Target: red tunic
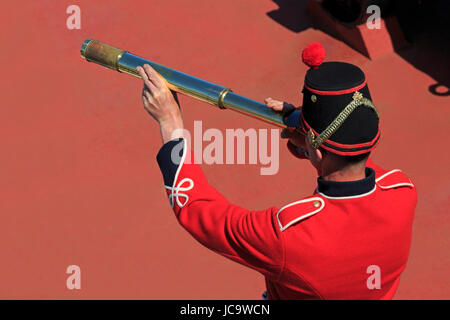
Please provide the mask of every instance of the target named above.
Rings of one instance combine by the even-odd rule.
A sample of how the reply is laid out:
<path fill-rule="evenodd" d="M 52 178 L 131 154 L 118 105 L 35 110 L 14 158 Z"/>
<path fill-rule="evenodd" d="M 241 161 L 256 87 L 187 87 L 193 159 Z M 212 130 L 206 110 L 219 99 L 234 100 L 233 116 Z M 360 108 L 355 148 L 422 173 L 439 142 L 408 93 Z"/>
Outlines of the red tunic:
<path fill-rule="evenodd" d="M 318 187 L 312 195 L 286 205 L 280 209 L 274 207 L 264 210 L 253 211 L 245 209 L 231 203 L 208 183 L 199 165 L 190 162 L 193 157 L 184 140 L 179 141 L 173 140 L 162 146 L 157 158 L 162 171 L 170 203 L 180 224 L 200 243 L 219 254 L 251 268 L 265 275 L 268 299 L 391 299 L 396 291 L 401 274 L 407 263 L 411 240 L 412 225 L 416 200 L 416 189 L 408 177 L 399 170 L 386 171 L 374 165 L 369 159 L 366 170 L 366 179 L 355 182 L 331 182 L 318 179 Z M 379 269 L 379 286 L 372 285 L 374 267 Z M 174 164 L 171 159 L 178 151 L 182 156 L 180 165 Z"/>

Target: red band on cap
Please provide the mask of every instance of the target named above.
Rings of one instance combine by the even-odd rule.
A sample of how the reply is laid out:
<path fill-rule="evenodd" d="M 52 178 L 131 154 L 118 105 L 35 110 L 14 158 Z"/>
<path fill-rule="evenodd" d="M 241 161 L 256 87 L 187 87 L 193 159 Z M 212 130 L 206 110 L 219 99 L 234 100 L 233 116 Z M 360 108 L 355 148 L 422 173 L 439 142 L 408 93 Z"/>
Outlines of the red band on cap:
<path fill-rule="evenodd" d="M 322 144 L 321 147 L 326 150 L 332 153 L 343 156 L 354 156 L 370 152 L 378 145 L 379 141 L 379 139 L 373 146 L 367 149 L 365 149 L 357 151 L 339 151 L 335 149 L 328 147 Z"/>
<path fill-rule="evenodd" d="M 360 148 L 373 146 L 369 149 L 371 150 L 378 143 L 377 139 L 379 138 L 380 134 L 380 129 L 378 129 L 378 131 L 376 135 L 371 141 L 363 143 L 357 144 L 343 144 L 332 141 L 328 139 L 323 142 L 326 143 L 332 146 L 333 146 L 344 149 L 347 149 Z M 312 130 L 313 133 L 317 136 L 320 134 L 317 132 L 307 123 L 302 114 L 301 117 L 301 122 L 303 123 L 302 128 L 306 134 L 308 130 Z M 329 149 L 331 148 L 324 146 L 322 143 L 321 147 L 325 149 Z M 357 151 L 358 152 L 363 153 L 368 151 L 366 150 L 361 151 L 363 152 Z M 337 150 L 333 149 L 333 151 L 339 152 Z M 350 153 L 346 153 L 344 154 L 350 155 L 351 151 Z M 358 154 L 360 153 L 356 153 L 354 154 Z"/>

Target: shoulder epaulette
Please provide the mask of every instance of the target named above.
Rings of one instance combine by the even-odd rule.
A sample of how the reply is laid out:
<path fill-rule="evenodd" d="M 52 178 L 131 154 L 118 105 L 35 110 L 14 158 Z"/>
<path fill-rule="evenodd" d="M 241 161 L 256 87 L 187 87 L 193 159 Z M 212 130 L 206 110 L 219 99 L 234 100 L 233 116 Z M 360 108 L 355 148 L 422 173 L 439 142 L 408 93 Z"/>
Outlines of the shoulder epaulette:
<path fill-rule="evenodd" d="M 325 203 L 323 199 L 319 197 L 310 197 L 289 204 L 281 208 L 277 213 L 277 218 L 280 229 L 280 231 L 284 231 L 291 226 L 301 221 L 318 213 L 325 207 Z"/>
<path fill-rule="evenodd" d="M 384 174 L 377 178 L 376 179 L 376 183 L 379 188 L 384 190 L 401 187 L 409 187 L 413 189 L 414 185 L 411 181 L 401 170 L 397 169 L 388 172 Z"/>

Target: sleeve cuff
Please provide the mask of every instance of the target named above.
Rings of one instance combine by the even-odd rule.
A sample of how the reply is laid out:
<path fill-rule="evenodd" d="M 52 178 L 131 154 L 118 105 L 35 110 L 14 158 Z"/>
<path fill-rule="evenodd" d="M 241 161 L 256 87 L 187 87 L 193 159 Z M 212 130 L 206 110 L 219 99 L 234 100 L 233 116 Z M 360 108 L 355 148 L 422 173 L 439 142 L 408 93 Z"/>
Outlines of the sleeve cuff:
<path fill-rule="evenodd" d="M 167 186 L 172 186 L 179 166 L 181 165 L 181 161 L 184 151 L 184 138 L 180 138 L 169 141 L 162 146 L 158 153 L 156 158 L 161 171 L 163 176 L 164 184 Z"/>
<path fill-rule="evenodd" d="M 301 128 L 300 118 L 301 116 L 301 110 L 297 109 L 287 115 L 283 118 L 283 122 L 289 127 L 296 128 Z"/>

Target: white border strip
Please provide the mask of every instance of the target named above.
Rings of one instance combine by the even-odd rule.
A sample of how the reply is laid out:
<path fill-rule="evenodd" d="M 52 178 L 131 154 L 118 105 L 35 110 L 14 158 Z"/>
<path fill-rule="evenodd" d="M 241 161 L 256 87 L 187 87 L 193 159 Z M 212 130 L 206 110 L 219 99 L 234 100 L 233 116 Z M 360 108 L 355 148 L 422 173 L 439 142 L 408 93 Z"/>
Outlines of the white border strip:
<path fill-rule="evenodd" d="M 378 186 L 382 189 L 389 189 L 397 187 L 406 186 L 414 187 L 415 186 L 411 183 L 399 183 L 397 184 L 396 184 L 388 186 Z"/>
<path fill-rule="evenodd" d="M 396 169 L 392 170 L 388 172 L 377 178 L 376 179 L 375 181 L 377 182 L 381 180 L 387 176 L 393 173 L 397 172 L 401 172 L 401 170 L 399 169 Z"/>
<path fill-rule="evenodd" d="M 183 139 L 183 144 L 184 142 L 183 149 L 183 155 L 182 155 L 180 163 L 176 172 L 172 186 L 172 188 L 174 188 L 176 184 L 178 177 L 179 174 L 184 163 L 186 157 L 187 151 L 187 144 L 186 139 Z"/>
<path fill-rule="evenodd" d="M 297 201 L 289 204 L 283 207 L 278 211 L 276 215 L 277 219 L 280 229 L 281 232 L 287 229 L 288 227 L 297 222 L 313 215 L 320 211 L 324 208 L 325 204 L 324 200 L 322 198 L 318 197 L 312 197 L 314 198 L 310 198 Z M 279 218 L 279 214 L 285 209 L 289 207 L 297 204 L 310 202 L 312 201 L 318 201 L 322 204 L 321 205 L 318 209 L 312 212 L 299 217 L 291 221 L 286 225 L 283 227 Z"/>
<path fill-rule="evenodd" d="M 183 138 L 183 153 L 174 178 L 173 183 L 171 187 L 164 185 L 165 188 L 171 191 L 169 198 L 169 202 L 172 208 L 174 208 L 176 202 L 180 208 L 180 209 L 184 207 L 189 200 L 189 197 L 185 194 L 179 193 L 179 191 L 187 191 L 193 189 L 193 182 L 190 178 L 186 178 L 180 181 L 180 186 L 176 187 L 177 180 L 180 172 L 185 160 L 187 152 L 187 144 L 186 139 Z M 188 187 L 185 188 L 181 187 L 186 180 L 189 184 L 190 183 Z M 179 197 L 182 197 L 186 199 L 185 203 L 183 204 L 180 202 Z M 172 156 L 170 161 L 173 161 Z M 175 201 L 173 200 L 175 197 Z"/>
<path fill-rule="evenodd" d="M 176 183 L 180 172 L 185 160 L 187 152 L 187 144 L 186 139 L 183 138 L 183 154 L 182 156 L 179 164 L 171 187 L 164 185 L 164 187 L 172 191 L 171 193 L 173 194 Z M 171 159 L 172 161 L 172 158 Z"/>
<path fill-rule="evenodd" d="M 388 189 L 392 188 L 405 186 L 414 187 L 414 183 L 413 185 L 411 181 L 408 177 L 408 179 L 410 182 L 411 183 L 405 182 L 399 183 L 392 185 L 387 186 L 377 185 L 382 189 Z M 403 172 L 399 169 L 395 169 L 388 172 L 376 179 L 376 183 L 383 179 L 387 176 L 396 172 Z"/>

